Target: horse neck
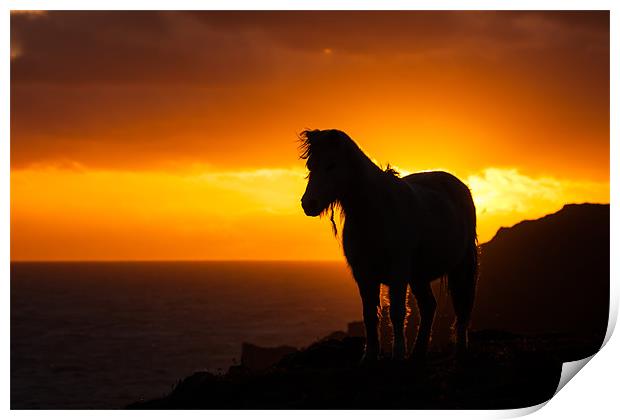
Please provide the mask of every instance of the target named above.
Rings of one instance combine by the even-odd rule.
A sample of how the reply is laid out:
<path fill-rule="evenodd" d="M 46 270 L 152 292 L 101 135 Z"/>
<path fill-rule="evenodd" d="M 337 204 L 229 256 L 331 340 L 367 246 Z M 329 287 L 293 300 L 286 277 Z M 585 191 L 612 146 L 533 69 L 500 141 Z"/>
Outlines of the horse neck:
<path fill-rule="evenodd" d="M 360 219 L 372 216 L 381 205 L 390 176 L 382 170 L 363 154 L 363 159 L 360 160 L 356 166 L 352 179 L 347 190 L 339 200 L 343 210 L 347 218 L 355 218 Z"/>

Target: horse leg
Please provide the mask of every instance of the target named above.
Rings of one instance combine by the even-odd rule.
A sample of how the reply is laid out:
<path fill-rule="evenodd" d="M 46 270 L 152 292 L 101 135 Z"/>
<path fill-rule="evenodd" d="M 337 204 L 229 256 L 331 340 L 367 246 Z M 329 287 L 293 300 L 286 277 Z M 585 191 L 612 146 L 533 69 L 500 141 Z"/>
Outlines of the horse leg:
<path fill-rule="evenodd" d="M 379 349 L 378 324 L 378 313 L 380 302 L 380 284 L 372 282 L 358 282 L 359 291 L 362 301 L 364 322 L 366 334 L 366 345 L 364 355 L 362 359 L 362 363 L 369 362 L 377 360 Z"/>
<path fill-rule="evenodd" d="M 412 356 L 424 357 L 427 351 L 437 304 L 431 288 L 430 282 L 424 282 L 416 285 L 414 289 L 412 285 L 412 289 L 418 305 L 420 313 L 420 325 L 413 351 Z"/>
<path fill-rule="evenodd" d="M 404 335 L 404 321 L 406 313 L 406 299 L 407 283 L 404 282 L 400 283 L 398 282 L 389 286 L 390 306 L 390 319 L 392 324 L 393 330 L 392 358 L 395 360 L 401 360 L 404 358 L 406 351 L 406 347 Z"/>

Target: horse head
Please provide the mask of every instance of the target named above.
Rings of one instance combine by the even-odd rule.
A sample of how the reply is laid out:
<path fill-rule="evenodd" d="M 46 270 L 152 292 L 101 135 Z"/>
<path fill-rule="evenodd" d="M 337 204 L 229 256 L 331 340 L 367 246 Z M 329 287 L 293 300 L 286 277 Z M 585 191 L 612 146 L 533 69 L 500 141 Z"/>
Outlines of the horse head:
<path fill-rule="evenodd" d="M 309 172 L 307 177 L 308 181 L 306 189 L 301 200 L 302 207 L 306 215 L 314 217 L 320 215 L 338 203 L 347 187 L 351 176 L 350 161 L 347 157 L 348 144 L 353 141 L 343 132 L 338 130 L 306 130 L 301 133 L 300 138 L 302 151 L 300 157 L 306 160 L 306 166 Z"/>

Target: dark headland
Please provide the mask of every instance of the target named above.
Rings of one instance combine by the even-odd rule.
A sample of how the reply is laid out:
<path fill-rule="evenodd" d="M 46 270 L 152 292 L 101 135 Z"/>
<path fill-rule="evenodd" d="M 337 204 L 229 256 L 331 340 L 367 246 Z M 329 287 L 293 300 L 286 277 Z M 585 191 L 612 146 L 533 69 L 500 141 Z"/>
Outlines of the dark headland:
<path fill-rule="evenodd" d="M 552 397 L 557 387 L 563 362 L 580 359 L 593 354 L 601 347 L 606 332 L 609 306 L 609 216 L 609 205 L 582 204 L 566 206 L 557 213 L 499 230 L 494 238 L 481 246 L 480 277 L 470 339 L 470 352 L 466 359 L 457 359 L 451 346 L 437 336 L 425 361 L 397 362 L 385 359 L 371 366 L 358 367 L 364 343 L 354 322 L 347 332 L 336 332 L 304 349 L 297 350 L 289 347 L 265 349 L 250 345 L 244 346 L 241 363 L 221 375 L 201 371 L 178 382 L 170 394 L 156 399 L 130 404 L 131 409 L 487 409 L 521 408 L 541 403 Z M 449 305 L 442 305 L 443 315 L 436 320 L 435 329 L 445 329 L 452 316 Z M 434 293 L 442 293 L 437 286 Z"/>

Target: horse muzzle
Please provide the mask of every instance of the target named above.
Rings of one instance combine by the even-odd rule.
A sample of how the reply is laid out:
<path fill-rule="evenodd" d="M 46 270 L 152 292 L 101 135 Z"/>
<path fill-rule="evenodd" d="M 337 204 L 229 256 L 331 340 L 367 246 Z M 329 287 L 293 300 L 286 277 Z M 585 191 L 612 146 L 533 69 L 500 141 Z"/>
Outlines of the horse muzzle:
<path fill-rule="evenodd" d="M 301 201 L 301 204 L 305 214 L 308 216 L 315 217 L 320 215 L 321 211 L 318 200 L 310 198 L 303 197 Z"/>

